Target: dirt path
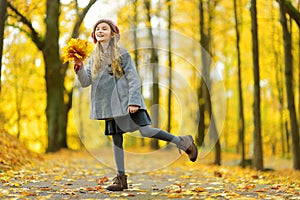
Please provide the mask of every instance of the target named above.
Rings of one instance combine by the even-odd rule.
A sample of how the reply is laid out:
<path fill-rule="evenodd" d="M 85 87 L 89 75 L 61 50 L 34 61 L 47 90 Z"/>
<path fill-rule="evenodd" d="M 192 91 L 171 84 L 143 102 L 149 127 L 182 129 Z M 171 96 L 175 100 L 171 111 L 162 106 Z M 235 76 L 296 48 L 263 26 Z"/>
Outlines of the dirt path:
<path fill-rule="evenodd" d="M 132 172 L 128 174 L 129 189 L 121 192 L 110 192 L 105 189 L 115 175 L 115 171 L 105 164 L 101 163 L 87 152 L 80 152 L 62 151 L 55 154 L 46 156 L 44 161 L 26 166 L 22 169 L 18 171 L 9 171 L 5 173 L 1 173 L 0 184 L 0 199 L 144 199 L 170 199 L 174 198 L 185 199 L 300 199 L 300 172 L 296 172 L 292 170 L 278 170 L 274 172 L 258 172 L 248 169 L 242 169 L 238 167 L 215 166 L 201 163 L 202 160 L 192 163 L 188 161 L 186 156 L 183 156 L 172 164 L 168 166 L 142 173 L 136 173 Z M 157 154 L 150 160 L 144 160 L 144 165 L 160 165 L 162 159 L 174 152 L 165 150 Z M 129 164 L 143 167 L 140 160 L 136 160 L 132 157 Z M 97 178 L 100 184 L 96 183 Z"/>

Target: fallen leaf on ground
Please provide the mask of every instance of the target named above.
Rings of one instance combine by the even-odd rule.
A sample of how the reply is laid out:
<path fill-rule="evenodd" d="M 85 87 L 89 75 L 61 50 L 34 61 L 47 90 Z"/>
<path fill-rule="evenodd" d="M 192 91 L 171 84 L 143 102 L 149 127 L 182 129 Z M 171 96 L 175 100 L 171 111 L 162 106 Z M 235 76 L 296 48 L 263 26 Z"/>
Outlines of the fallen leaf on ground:
<path fill-rule="evenodd" d="M 107 176 L 105 176 L 101 178 L 97 178 L 96 180 L 97 184 L 101 185 L 105 183 L 105 182 L 109 182 L 107 181 L 109 180 Z"/>

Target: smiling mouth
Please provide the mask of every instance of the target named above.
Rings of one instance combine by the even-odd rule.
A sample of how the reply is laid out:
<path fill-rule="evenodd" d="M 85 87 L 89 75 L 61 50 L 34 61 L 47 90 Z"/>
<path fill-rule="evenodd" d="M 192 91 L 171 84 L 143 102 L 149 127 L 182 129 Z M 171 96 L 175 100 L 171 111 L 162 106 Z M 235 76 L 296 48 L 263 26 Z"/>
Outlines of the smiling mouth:
<path fill-rule="evenodd" d="M 101 38 L 105 36 L 103 35 L 97 35 L 97 37 Z"/>

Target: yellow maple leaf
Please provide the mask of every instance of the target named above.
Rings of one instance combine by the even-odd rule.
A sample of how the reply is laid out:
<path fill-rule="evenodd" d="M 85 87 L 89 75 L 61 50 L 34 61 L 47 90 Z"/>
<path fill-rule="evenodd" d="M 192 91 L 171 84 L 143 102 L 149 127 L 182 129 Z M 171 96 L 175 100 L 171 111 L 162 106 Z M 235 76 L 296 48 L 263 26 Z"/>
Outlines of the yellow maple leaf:
<path fill-rule="evenodd" d="M 74 59 L 75 58 L 76 58 L 82 61 L 87 58 L 87 57 L 90 53 L 93 47 L 88 41 L 77 38 L 73 38 L 68 42 L 67 46 L 62 49 L 63 53 L 64 63 L 73 61 Z"/>

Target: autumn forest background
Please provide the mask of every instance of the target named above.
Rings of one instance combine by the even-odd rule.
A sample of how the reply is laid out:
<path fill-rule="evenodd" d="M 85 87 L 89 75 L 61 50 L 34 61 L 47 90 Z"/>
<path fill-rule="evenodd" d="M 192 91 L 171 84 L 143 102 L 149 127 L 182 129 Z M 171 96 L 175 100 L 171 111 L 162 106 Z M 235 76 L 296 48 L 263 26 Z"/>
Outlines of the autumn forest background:
<path fill-rule="evenodd" d="M 88 117 L 89 90 L 78 87 L 73 70 L 72 63 L 63 63 L 62 49 L 72 37 L 92 41 L 89 36 L 92 27 L 84 24 L 87 14 L 96 4 L 111 7 L 111 11 L 104 14 L 99 11 L 89 21 L 90 23 L 100 18 L 111 18 L 116 21 L 121 31 L 121 42 L 130 52 L 143 82 L 143 93 L 151 114 L 154 126 L 162 128 L 178 135 L 188 132 L 194 135 L 199 149 L 214 155 L 214 164 L 221 165 L 226 158 L 221 157 L 225 151 L 236 154 L 240 160 L 239 164 L 243 166 L 250 165 L 259 170 L 264 170 L 264 157 L 275 156 L 288 160 L 296 170 L 300 170 L 300 143 L 299 139 L 300 109 L 300 0 L 189 0 L 143 0 L 121 1 L 90 0 L 84 2 L 61 0 L 26 1 L 22 0 L 1 0 L 0 36 L 1 58 L 0 128 L 17 138 L 30 150 L 41 153 L 55 152 L 63 148 L 78 150 L 90 145 L 107 146 L 107 142 L 94 142 L 93 135 L 100 135 L 104 124 L 90 124 Z M 127 137 L 125 145 L 129 148 L 138 148 L 147 146 L 155 149 L 163 147 L 165 143 L 155 140 Z"/>

